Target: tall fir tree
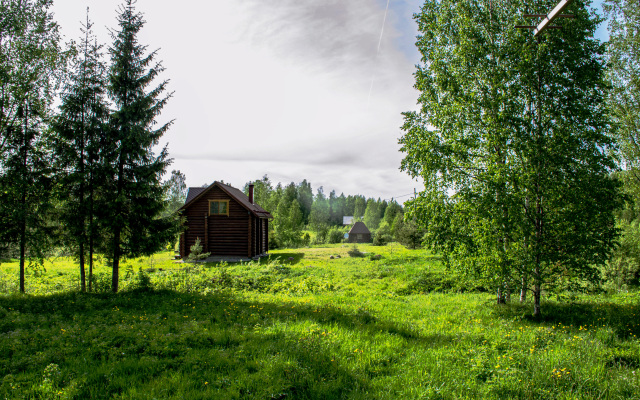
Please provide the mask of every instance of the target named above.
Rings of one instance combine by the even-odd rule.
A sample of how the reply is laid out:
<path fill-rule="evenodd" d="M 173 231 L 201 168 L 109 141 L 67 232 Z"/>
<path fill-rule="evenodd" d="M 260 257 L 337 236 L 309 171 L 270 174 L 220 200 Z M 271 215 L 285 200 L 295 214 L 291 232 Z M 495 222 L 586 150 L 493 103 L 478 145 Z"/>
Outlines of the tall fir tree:
<path fill-rule="evenodd" d="M 119 281 L 119 265 L 121 257 L 129 257 L 152 254 L 171 241 L 178 227 L 172 219 L 159 217 L 164 208 L 163 196 L 164 192 L 161 178 L 170 162 L 166 146 L 156 156 L 152 149 L 170 127 L 171 122 L 156 127 L 156 119 L 171 96 L 165 94 L 168 81 L 163 81 L 153 88 L 154 81 L 164 69 L 159 62 L 155 62 L 157 51 L 146 54 L 146 47 L 138 43 L 138 34 L 145 22 L 142 15 L 135 10 L 134 0 L 127 0 L 120 8 L 118 17 L 119 31 L 112 34 L 113 44 L 109 50 L 112 62 L 109 75 L 109 93 L 115 107 L 110 119 L 112 138 L 118 147 L 112 158 L 112 187 L 113 199 L 107 206 L 111 218 L 107 226 L 111 238 L 112 282 L 112 291 L 117 292 Z"/>
<path fill-rule="evenodd" d="M 63 91 L 59 115 L 55 119 L 52 125 L 55 133 L 53 142 L 58 166 L 61 170 L 58 174 L 57 194 L 61 202 L 60 217 L 63 236 L 76 253 L 79 263 L 81 291 L 86 291 L 85 265 L 88 252 L 89 270 L 89 291 L 92 286 L 94 251 L 100 239 L 97 228 L 100 221 L 96 218 L 96 210 L 102 208 L 99 203 L 104 197 L 104 191 L 101 187 L 108 173 L 101 156 L 110 152 L 114 144 L 108 140 L 108 129 L 107 122 L 109 110 L 106 100 L 106 66 L 102 59 L 101 48 L 92 32 L 92 24 L 89 19 L 89 11 L 87 8 L 87 18 L 82 28 L 83 35 L 77 49 L 68 79 Z"/>
<path fill-rule="evenodd" d="M 298 196 L 298 201 L 301 207 L 303 215 L 303 220 L 305 224 L 309 224 L 309 215 L 310 215 L 313 202 L 313 193 L 311 183 L 304 179 L 298 186 L 297 190 Z"/>

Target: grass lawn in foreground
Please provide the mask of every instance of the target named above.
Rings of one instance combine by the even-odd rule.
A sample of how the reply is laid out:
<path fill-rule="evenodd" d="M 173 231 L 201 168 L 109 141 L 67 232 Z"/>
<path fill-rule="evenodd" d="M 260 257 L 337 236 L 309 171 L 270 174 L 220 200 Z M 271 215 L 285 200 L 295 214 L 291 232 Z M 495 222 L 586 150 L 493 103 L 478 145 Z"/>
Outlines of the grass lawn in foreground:
<path fill-rule="evenodd" d="M 640 297 L 637 292 L 594 296 L 576 295 L 571 302 L 544 301 L 542 321 L 531 320 L 532 304 L 495 306 L 492 294 L 443 292 L 462 288 L 455 277 L 443 269 L 438 258 L 423 250 L 407 250 L 396 244 L 384 247 L 358 246 L 366 256 L 355 258 L 347 256 L 351 247 L 342 245 L 275 251 L 260 263 L 190 265 L 173 263 L 169 252 L 148 259 L 130 260 L 123 270 L 121 293 L 111 294 L 99 278 L 96 287 L 101 293 L 78 294 L 77 270 L 72 260 L 60 259 L 46 265 L 46 270 L 27 276 L 27 295 L 16 295 L 17 263 L 0 264 L 0 398 L 73 399 L 436 399 L 483 398 L 506 399 L 627 399 L 640 397 Z M 101 265 L 96 272 L 108 277 L 110 271 Z"/>

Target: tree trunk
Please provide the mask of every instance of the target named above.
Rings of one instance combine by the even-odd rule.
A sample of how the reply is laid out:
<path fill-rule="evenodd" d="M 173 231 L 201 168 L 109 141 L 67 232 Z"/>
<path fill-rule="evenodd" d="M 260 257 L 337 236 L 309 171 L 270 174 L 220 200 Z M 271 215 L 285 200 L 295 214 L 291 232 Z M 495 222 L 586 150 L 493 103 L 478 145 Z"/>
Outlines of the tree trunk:
<path fill-rule="evenodd" d="M 88 287 L 88 291 L 92 293 L 93 272 L 93 236 L 90 236 L 89 241 L 89 272 Z"/>
<path fill-rule="evenodd" d="M 497 290 L 496 294 L 497 298 L 496 297 L 497 303 L 498 304 L 504 304 L 504 298 L 503 293 L 500 287 Z"/>
<path fill-rule="evenodd" d="M 85 125 L 85 117 L 84 102 L 83 100 L 81 119 L 81 123 L 83 128 L 83 132 L 80 143 L 80 173 L 81 179 L 79 193 L 79 197 L 80 213 L 79 218 L 81 219 L 80 223 L 81 229 L 80 235 L 79 252 L 80 275 L 81 283 L 81 292 L 86 293 L 85 264 L 85 260 L 84 245 L 86 241 L 86 217 L 85 194 L 85 165 L 84 161 L 85 155 L 85 137 L 84 133 Z"/>
<path fill-rule="evenodd" d="M 25 260 L 26 238 L 26 225 L 25 216 L 24 213 L 21 217 L 20 225 L 20 258 L 19 267 L 20 293 L 25 293 Z M 22 204 L 23 202 L 23 213 L 25 212 L 24 208 L 25 197 L 23 193 Z"/>
<path fill-rule="evenodd" d="M 534 290 L 534 312 L 533 316 L 537 318 L 541 316 L 541 309 L 540 305 L 541 293 L 541 284 L 537 282 L 535 285 Z"/>
<path fill-rule="evenodd" d="M 116 293 L 118 291 L 119 281 L 119 269 L 120 247 L 120 238 L 121 230 L 119 225 L 114 232 L 113 247 L 113 259 L 112 282 L 112 292 Z"/>
<path fill-rule="evenodd" d="M 81 288 L 81 292 L 86 292 L 85 268 L 84 248 L 84 244 L 81 242 L 79 245 L 79 257 L 80 270 Z"/>
<path fill-rule="evenodd" d="M 523 274 L 521 283 L 520 298 L 520 303 L 524 303 L 526 301 L 527 287 L 527 278 L 525 274 Z"/>
<path fill-rule="evenodd" d="M 25 266 L 26 248 L 27 202 L 27 166 L 27 161 L 28 155 L 27 149 L 28 141 L 27 137 L 28 133 L 28 126 L 27 105 L 25 101 L 25 105 L 23 110 L 24 116 L 24 122 L 23 141 L 21 150 L 22 154 L 22 163 L 23 173 L 21 185 L 21 198 L 20 203 L 21 207 L 19 219 L 20 227 L 20 289 L 20 293 L 25 293 Z"/>
<path fill-rule="evenodd" d="M 121 197 L 124 187 L 124 157 L 121 150 L 118 163 L 118 175 L 116 200 L 115 217 L 118 218 L 114 232 L 113 245 L 113 260 L 112 283 L 112 290 L 114 293 L 118 291 L 119 279 L 119 259 L 121 255 L 120 240 L 121 242 L 121 232 L 122 228 L 120 219 L 123 206 L 121 202 L 122 201 Z"/>

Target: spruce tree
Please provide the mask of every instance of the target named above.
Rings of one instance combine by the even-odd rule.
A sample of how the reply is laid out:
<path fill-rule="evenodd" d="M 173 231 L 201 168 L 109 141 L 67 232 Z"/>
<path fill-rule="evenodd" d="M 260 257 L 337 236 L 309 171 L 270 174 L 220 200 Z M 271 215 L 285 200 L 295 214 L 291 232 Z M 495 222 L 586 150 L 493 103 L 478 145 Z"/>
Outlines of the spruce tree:
<path fill-rule="evenodd" d="M 60 219 L 65 241 L 74 249 L 79 262 L 81 290 L 86 292 L 85 265 L 85 257 L 88 250 L 89 257 L 89 289 L 91 289 L 94 250 L 99 240 L 97 228 L 99 221 L 96 217 L 97 202 L 100 202 L 101 185 L 105 177 L 105 170 L 101 155 L 109 152 L 109 142 L 107 138 L 107 119 L 109 112 L 105 97 L 106 93 L 106 65 L 102 62 L 100 50 L 102 46 L 98 45 L 92 33 L 92 26 L 87 11 L 87 20 L 82 28 L 83 36 L 77 49 L 77 55 L 74 59 L 68 81 L 64 88 L 60 113 L 54 121 L 53 127 L 56 134 L 54 139 L 57 164 L 61 169 L 58 182 L 58 196 L 61 201 Z"/>
<path fill-rule="evenodd" d="M 121 257 L 130 257 L 153 254 L 169 242 L 177 231 L 174 219 L 159 217 L 164 208 L 163 196 L 164 192 L 161 178 L 170 162 L 166 146 L 156 155 L 152 150 L 169 127 L 171 122 L 156 127 L 156 119 L 172 94 L 165 94 L 168 81 L 162 81 L 159 85 L 151 87 L 164 68 L 156 61 L 157 51 L 145 54 L 147 48 L 138 42 L 137 36 L 145 22 L 141 14 L 135 11 L 134 0 L 127 0 L 120 8 L 118 17 L 119 31 L 112 34 L 113 44 L 109 50 L 112 62 L 109 74 L 109 93 L 115 107 L 110 119 L 113 141 L 118 145 L 111 161 L 113 179 L 110 183 L 114 199 L 106 205 L 110 218 L 106 226 L 111 238 L 110 254 L 113 267 L 112 276 L 112 291 L 117 292 L 118 288 L 119 265 Z"/>

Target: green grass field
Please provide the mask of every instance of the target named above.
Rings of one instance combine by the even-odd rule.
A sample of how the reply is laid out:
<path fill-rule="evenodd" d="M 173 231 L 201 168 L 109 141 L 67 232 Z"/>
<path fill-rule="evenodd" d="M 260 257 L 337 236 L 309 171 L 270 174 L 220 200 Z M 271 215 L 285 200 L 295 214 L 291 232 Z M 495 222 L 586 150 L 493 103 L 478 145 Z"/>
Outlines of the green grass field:
<path fill-rule="evenodd" d="M 27 295 L 17 295 L 17 262 L 0 264 L 0 398 L 15 399 L 459 399 L 625 399 L 640 398 L 640 295 L 636 293 L 591 296 L 570 294 L 561 301 L 543 301 L 543 321 L 531 320 L 532 304 L 495 306 L 492 293 L 455 293 L 461 284 L 441 266 L 438 258 L 422 250 L 407 250 L 396 244 L 383 247 L 359 246 L 365 257 L 348 257 L 349 247 L 340 246 L 274 251 L 260 263 L 229 265 L 190 265 L 173 263 L 169 252 L 126 262 L 122 272 L 121 294 L 108 293 L 109 268 L 97 266 L 96 294 L 78 293 L 78 273 L 72 260 L 62 258 L 46 262 L 44 270 L 33 270 L 27 277 Z"/>

